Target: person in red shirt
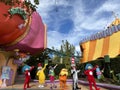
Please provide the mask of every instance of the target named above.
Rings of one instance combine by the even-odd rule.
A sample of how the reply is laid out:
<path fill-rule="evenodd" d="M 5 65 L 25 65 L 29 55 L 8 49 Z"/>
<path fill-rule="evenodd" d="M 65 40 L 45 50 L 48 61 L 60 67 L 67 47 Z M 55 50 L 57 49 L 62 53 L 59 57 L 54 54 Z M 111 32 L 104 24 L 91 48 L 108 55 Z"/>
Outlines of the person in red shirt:
<path fill-rule="evenodd" d="M 24 90 L 26 90 L 26 88 L 30 88 L 29 84 L 31 77 L 30 76 L 30 72 L 34 67 L 33 65 L 30 69 L 30 70 L 27 68 L 26 68 L 24 73 L 25 75 L 24 88 Z"/>
<path fill-rule="evenodd" d="M 87 64 L 85 68 L 86 70 L 84 72 L 85 76 L 86 75 L 89 82 L 90 90 L 94 90 L 92 88 L 92 84 L 93 84 L 96 90 L 100 90 L 100 88 L 97 88 L 94 76 L 93 77 L 93 72 L 96 70 L 97 66 L 96 66 L 93 68 L 91 64 Z"/>

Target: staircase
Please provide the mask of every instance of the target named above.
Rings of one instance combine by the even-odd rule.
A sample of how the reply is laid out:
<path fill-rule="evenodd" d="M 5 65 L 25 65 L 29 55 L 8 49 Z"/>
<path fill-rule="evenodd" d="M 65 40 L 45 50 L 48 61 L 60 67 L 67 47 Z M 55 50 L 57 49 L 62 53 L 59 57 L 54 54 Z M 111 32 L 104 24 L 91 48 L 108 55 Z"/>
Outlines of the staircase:
<path fill-rule="evenodd" d="M 25 79 L 25 75 L 23 74 L 19 75 L 17 75 L 15 79 L 15 84 L 23 84 Z"/>

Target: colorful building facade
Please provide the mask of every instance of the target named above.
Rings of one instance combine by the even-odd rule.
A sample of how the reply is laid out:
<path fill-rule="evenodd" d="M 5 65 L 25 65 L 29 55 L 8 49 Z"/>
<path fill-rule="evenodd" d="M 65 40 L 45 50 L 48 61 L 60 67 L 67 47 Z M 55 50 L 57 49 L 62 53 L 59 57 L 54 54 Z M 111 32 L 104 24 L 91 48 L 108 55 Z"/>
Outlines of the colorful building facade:
<path fill-rule="evenodd" d="M 4 82 L 3 78 L 4 79 L 5 78 L 7 79 L 6 84 L 10 85 L 13 84 L 14 84 L 17 71 L 17 68 L 20 63 L 22 63 L 22 62 L 18 60 L 21 60 L 15 57 L 18 57 L 18 53 L 19 51 L 19 56 L 20 58 L 24 58 L 25 55 L 29 53 L 30 55 L 34 55 L 41 52 L 46 48 L 47 43 L 47 30 L 46 26 L 42 21 L 40 14 L 36 11 L 35 5 L 34 5 L 28 0 L 0 0 L 0 37 L 1 35 L 0 44 L 0 77 L 2 77 L 2 81 Z M 9 75 L 4 73 L 4 72 L 8 71 L 9 73 Z M 20 54 L 20 53 L 24 53 L 22 54 Z"/>
<path fill-rule="evenodd" d="M 82 56 L 83 56 L 81 60 L 79 61 L 82 63 L 95 60 L 99 58 L 104 58 L 105 55 L 109 55 L 110 59 L 111 58 L 115 57 L 120 54 L 120 41 L 119 36 L 120 38 L 120 19 L 116 18 L 115 21 L 113 21 L 111 25 L 104 31 L 102 31 L 91 36 L 87 38 L 86 38 L 80 42 L 80 47 L 82 52 Z"/>

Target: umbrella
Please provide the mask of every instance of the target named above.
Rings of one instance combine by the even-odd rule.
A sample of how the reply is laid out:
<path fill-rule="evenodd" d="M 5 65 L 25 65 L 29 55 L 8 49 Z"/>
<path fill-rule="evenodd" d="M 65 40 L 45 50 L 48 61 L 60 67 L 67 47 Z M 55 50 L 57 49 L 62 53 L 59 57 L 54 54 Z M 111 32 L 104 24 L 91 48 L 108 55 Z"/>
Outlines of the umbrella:
<path fill-rule="evenodd" d="M 24 65 L 22 69 L 22 72 L 24 72 L 27 67 L 29 71 L 31 67 L 32 66 L 26 65 Z"/>

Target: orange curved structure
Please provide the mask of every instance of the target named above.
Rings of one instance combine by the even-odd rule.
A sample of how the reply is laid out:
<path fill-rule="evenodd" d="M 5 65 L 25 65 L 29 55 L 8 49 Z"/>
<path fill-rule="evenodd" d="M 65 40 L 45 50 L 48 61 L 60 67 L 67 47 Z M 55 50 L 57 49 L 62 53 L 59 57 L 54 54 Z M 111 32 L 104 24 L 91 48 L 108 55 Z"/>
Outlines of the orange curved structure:
<path fill-rule="evenodd" d="M 112 22 L 112 24 L 104 31 L 102 31 L 89 37 L 90 38 L 84 39 L 84 40 L 80 42 L 80 47 L 82 51 L 83 56 L 80 62 L 84 63 L 85 62 L 96 60 L 98 58 L 105 57 L 103 56 L 108 55 L 112 58 L 115 57 L 120 54 L 120 38 L 119 40 L 120 32 L 120 19 L 116 18 L 116 20 Z"/>

